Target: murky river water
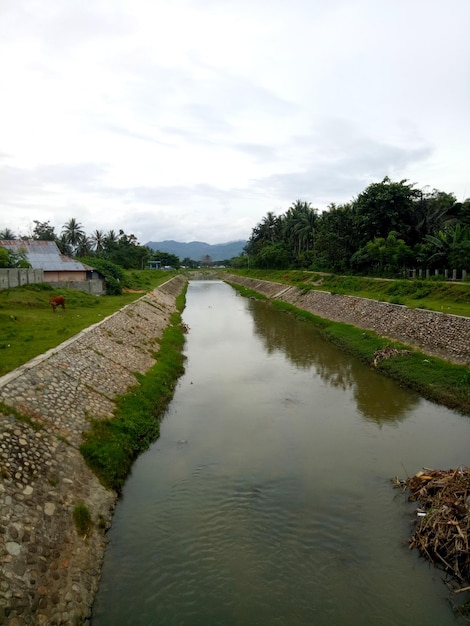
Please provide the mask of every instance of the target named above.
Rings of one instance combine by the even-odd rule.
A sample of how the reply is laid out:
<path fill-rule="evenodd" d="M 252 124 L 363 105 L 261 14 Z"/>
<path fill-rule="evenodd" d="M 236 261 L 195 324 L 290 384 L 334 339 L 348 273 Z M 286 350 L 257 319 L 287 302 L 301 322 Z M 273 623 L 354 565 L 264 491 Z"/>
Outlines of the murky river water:
<path fill-rule="evenodd" d="M 406 502 L 406 497 L 392 488 L 389 478 L 414 473 L 424 466 L 444 469 L 469 463 L 470 419 L 432 404 L 380 376 L 322 340 L 309 324 L 272 310 L 268 304 L 242 298 L 220 281 L 194 281 L 189 284 L 184 320 L 188 324 L 186 373 L 179 382 L 172 405 L 161 426 L 161 437 L 135 464 L 114 517 L 100 588 L 94 608 L 93 626 L 214 625 L 227 626 L 262 625 L 314 626 L 445 625 L 458 623 L 449 606 L 441 572 L 431 567 L 405 546 L 416 506 Z"/>

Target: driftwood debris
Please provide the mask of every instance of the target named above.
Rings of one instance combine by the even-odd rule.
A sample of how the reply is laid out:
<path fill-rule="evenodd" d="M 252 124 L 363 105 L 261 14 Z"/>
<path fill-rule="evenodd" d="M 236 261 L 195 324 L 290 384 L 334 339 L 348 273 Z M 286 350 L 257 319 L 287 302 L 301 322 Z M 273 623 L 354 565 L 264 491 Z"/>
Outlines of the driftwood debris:
<path fill-rule="evenodd" d="M 399 349 L 389 346 L 375 352 L 374 355 L 373 366 L 376 368 L 378 364 L 381 360 L 387 359 L 396 356 L 410 354 L 410 351 L 405 349 Z"/>
<path fill-rule="evenodd" d="M 445 570 L 452 577 L 459 588 L 454 589 L 454 594 L 470 590 L 470 561 L 469 542 L 470 520 L 470 468 L 460 467 L 452 470 L 434 470 L 426 468 L 404 481 L 397 478 L 393 480 L 393 485 L 410 491 L 409 500 L 419 502 L 417 513 L 418 519 L 417 527 L 409 542 L 410 549 L 417 548 L 420 554 Z"/>

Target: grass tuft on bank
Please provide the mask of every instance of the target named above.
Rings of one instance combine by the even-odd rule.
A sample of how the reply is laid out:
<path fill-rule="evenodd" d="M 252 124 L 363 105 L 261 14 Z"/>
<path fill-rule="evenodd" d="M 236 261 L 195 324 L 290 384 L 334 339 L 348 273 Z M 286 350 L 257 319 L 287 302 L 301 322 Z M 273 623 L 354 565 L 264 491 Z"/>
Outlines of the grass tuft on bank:
<path fill-rule="evenodd" d="M 246 297 L 253 298 L 261 300 L 266 300 L 267 298 L 265 295 L 245 287 L 246 286 L 239 285 L 235 283 L 229 282 L 230 286 L 236 290 L 241 296 Z"/>
<path fill-rule="evenodd" d="M 470 416 L 470 369 L 463 365 L 455 365 L 443 360 L 423 354 L 406 345 L 378 336 L 374 331 L 368 331 L 343 323 L 330 321 L 297 308 L 285 302 L 272 301 L 273 307 L 316 325 L 324 337 L 345 351 L 372 367 L 376 352 L 391 347 L 400 350 L 406 349 L 408 354 L 395 356 L 379 361 L 375 369 L 392 378 L 401 384 L 414 390 L 427 399 Z"/>
<path fill-rule="evenodd" d="M 177 311 L 171 317 L 170 324 L 163 333 L 160 342 L 160 347 L 156 355 L 157 363 L 144 375 L 136 375 L 138 382 L 131 390 L 117 399 L 114 418 L 92 421 L 90 430 L 84 434 L 84 440 L 80 449 L 87 463 L 105 486 L 120 492 L 133 463 L 139 454 L 148 448 L 150 444 L 158 438 L 160 430 L 160 422 L 172 398 L 177 381 L 184 371 L 184 358 L 183 351 L 185 336 L 181 321 L 181 312 L 184 308 L 185 292 L 177 298 Z"/>

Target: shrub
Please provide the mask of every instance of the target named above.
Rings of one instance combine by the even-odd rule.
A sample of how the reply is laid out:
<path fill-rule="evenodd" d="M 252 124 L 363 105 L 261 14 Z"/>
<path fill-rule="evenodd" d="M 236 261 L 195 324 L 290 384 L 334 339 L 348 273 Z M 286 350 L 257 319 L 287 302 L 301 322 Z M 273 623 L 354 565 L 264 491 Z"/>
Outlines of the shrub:
<path fill-rule="evenodd" d="M 90 513 L 87 506 L 82 502 L 80 502 L 75 505 L 73 512 L 73 518 L 77 531 L 80 536 L 85 537 L 91 529 L 92 525 L 92 521 Z"/>

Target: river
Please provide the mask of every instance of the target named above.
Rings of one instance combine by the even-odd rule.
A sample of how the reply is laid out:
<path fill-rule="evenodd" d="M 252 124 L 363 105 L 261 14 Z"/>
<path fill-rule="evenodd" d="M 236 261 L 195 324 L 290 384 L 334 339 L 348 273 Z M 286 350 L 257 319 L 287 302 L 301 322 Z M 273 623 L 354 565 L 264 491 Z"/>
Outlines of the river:
<path fill-rule="evenodd" d="M 186 369 L 162 424 L 160 438 L 136 461 L 115 512 L 99 590 L 93 610 L 92 626 L 228 626 L 261 625 L 315 626 L 446 625 L 459 623 L 451 610 L 442 574 L 406 547 L 417 507 L 391 485 L 391 477 L 411 475 L 423 467 L 448 468 L 469 463 L 470 419 L 433 404 L 380 375 L 323 340 L 312 325 L 272 309 L 267 302 L 244 299 L 222 281 L 190 281 L 183 319 L 189 327 L 185 349 Z"/>

